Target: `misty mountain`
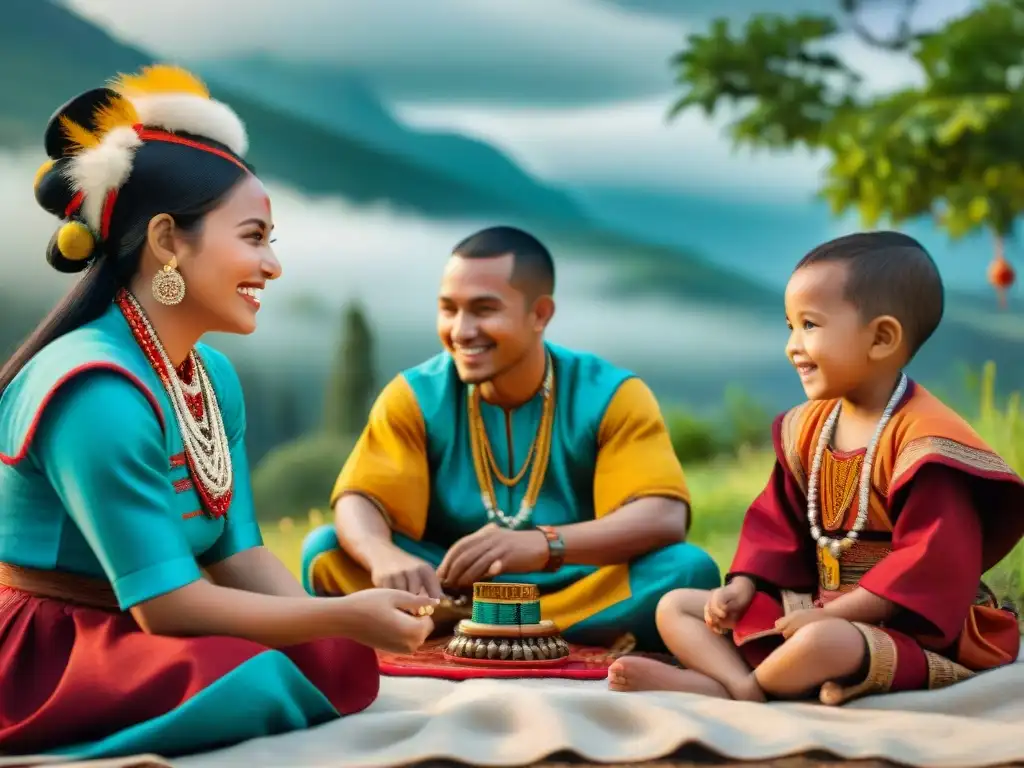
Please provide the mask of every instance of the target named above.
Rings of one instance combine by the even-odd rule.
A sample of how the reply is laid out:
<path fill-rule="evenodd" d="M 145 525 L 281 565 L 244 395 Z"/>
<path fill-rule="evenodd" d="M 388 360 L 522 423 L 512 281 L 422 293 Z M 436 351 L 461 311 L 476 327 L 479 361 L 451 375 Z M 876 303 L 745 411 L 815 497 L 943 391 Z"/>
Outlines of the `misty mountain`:
<path fill-rule="evenodd" d="M 266 105 L 256 98 L 210 84 L 215 97 L 228 101 L 248 125 L 251 140 L 248 158 L 263 175 L 279 179 L 312 194 L 340 194 L 350 201 L 367 204 L 385 200 L 395 206 L 438 217 L 566 218 L 575 214 L 570 201 L 553 192 L 510 199 L 500 188 L 475 185 L 369 145 L 361 138 L 298 119 L 275 102 Z M 0 149 L 40 148 L 42 128 L 56 106 L 78 93 L 103 82 L 118 72 L 131 72 L 152 61 L 144 52 L 114 39 L 104 31 L 48 0 L 6 0 L 0 12 L 0 68 L 7 73 L 5 98 L 0 110 Z"/>
<path fill-rule="evenodd" d="M 557 254 L 618 264 L 624 279 L 638 269 L 656 273 L 658 263 L 667 258 L 680 263 L 672 265 L 674 273 L 690 275 L 695 281 L 673 289 L 705 302 L 742 302 L 746 310 L 764 306 L 764 289 L 758 280 L 735 275 L 682 249 L 646 244 L 643 239 L 590 220 L 569 198 L 534 181 L 513 162 L 485 144 L 449 134 L 420 133 L 399 124 L 378 99 L 351 77 L 334 85 L 321 79 L 309 86 L 310 97 L 287 96 L 295 83 L 295 73 L 286 69 L 274 75 L 275 67 L 263 62 L 267 83 L 259 88 L 238 71 L 232 76 L 226 64 L 221 74 L 235 85 L 210 84 L 213 95 L 231 104 L 246 123 L 251 139 L 247 158 L 265 178 L 279 181 L 309 195 L 338 197 L 357 205 L 384 204 L 431 218 L 467 221 L 494 221 L 527 227 L 546 240 Z M 0 69 L 22 75 L 8 83 L 8 97 L 0 107 L 0 148 L 36 151 L 41 143 L 41 130 L 56 105 L 118 73 L 134 71 L 153 59 L 50 0 L 8 0 L 0 13 Z M 440 161 L 423 159 L 439 147 L 468 165 L 442 169 Z M 320 100 L 339 105 L 315 112 L 307 102 Z M 383 138 L 371 145 L 369 137 L 379 130 Z M 503 181 L 496 184 L 481 168 Z M 337 111 L 343 119 L 330 118 Z"/>
<path fill-rule="evenodd" d="M 732 0 L 711 4 L 684 3 L 677 0 L 598 0 L 603 3 L 633 13 L 647 14 L 655 17 L 681 21 L 702 28 L 712 19 L 722 17 L 739 20 L 744 20 L 755 14 L 769 13 L 791 15 L 799 13 L 812 13 L 822 15 L 838 15 L 840 3 L 829 0 Z"/>
<path fill-rule="evenodd" d="M 325 130 L 346 135 L 377 149 L 454 178 L 488 195 L 500 195 L 518 210 L 565 222 L 584 219 L 578 205 L 563 192 L 554 190 L 528 175 L 508 157 L 484 142 L 453 133 L 414 130 L 402 124 L 377 95 L 355 74 L 325 65 L 309 65 L 284 61 L 264 55 L 235 59 L 198 62 L 195 67 L 207 80 L 253 98 L 266 98 L 283 109 Z"/>
<path fill-rule="evenodd" d="M 214 94 L 235 107 L 251 132 L 250 159 L 265 177 L 307 195 L 340 198 L 358 207 L 378 204 L 410 211 L 429 220 L 500 221 L 526 225 L 550 244 L 558 260 L 615 267 L 595 289 L 591 308 L 617 319 L 624 299 L 683 309 L 679 322 L 642 321 L 623 313 L 623 333 L 638 336 L 637 345 L 657 350 L 657 359 L 626 363 L 651 383 L 660 396 L 711 408 L 730 381 L 745 380 L 756 386 L 755 395 L 781 408 L 800 395 L 779 343 L 778 362 L 766 367 L 729 351 L 699 353 L 717 357 L 717 366 L 701 366 L 685 352 L 662 354 L 660 344 L 686 334 L 742 337 L 752 325 L 783 329 L 782 289 L 787 267 L 835 226 L 828 217 L 789 213 L 784 206 L 754 214 L 745 201 L 700 199 L 663 201 L 656 207 L 649 192 L 584 196 L 574 189 L 572 198 L 533 179 L 506 156 L 485 144 L 452 134 L 422 132 L 406 126 L 358 79 L 338 72 L 307 82 L 294 71 L 268 59 L 248 61 L 260 78 L 239 64 L 207 64 Z M 41 154 L 41 129 L 57 104 L 121 71 L 133 71 L 151 60 L 149 56 L 46 0 L 7 0 L 0 12 L 0 65 L 7 74 L 7 97 L 0 106 L 0 148 Z M 1024 379 L 1020 316 L 995 312 L 990 295 L 977 300 L 952 295 L 947 322 L 911 370 L 926 382 L 955 380 L 959 364 L 976 367 L 990 358 L 1000 362 L 1000 381 L 1010 386 Z M 303 389 L 305 402 L 315 411 L 318 395 L 308 389 L 321 383 L 335 343 L 314 320 L 303 325 L 296 319 L 296 334 L 316 340 L 317 348 L 295 364 L 293 382 L 262 383 L 268 398 L 287 404 L 287 387 Z M 381 378 L 436 351 L 429 328 L 381 332 Z M 0 283 L 1 347 L 8 350 L 45 309 L 19 296 L 15 313 L 14 279 Z M 225 343 L 240 366 L 258 366 L 251 345 Z"/>

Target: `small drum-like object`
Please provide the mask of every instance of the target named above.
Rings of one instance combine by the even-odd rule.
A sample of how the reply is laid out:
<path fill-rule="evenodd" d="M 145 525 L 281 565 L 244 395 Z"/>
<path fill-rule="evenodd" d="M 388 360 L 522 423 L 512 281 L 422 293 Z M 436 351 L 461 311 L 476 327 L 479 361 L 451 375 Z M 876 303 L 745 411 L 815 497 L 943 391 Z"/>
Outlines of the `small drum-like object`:
<path fill-rule="evenodd" d="M 462 664 L 503 667 L 528 667 L 559 666 L 568 662 L 570 649 L 554 622 L 541 619 L 538 587 L 531 584 L 475 583 L 473 590 L 472 619 L 459 621 L 454 636 L 444 651 L 445 658 Z"/>

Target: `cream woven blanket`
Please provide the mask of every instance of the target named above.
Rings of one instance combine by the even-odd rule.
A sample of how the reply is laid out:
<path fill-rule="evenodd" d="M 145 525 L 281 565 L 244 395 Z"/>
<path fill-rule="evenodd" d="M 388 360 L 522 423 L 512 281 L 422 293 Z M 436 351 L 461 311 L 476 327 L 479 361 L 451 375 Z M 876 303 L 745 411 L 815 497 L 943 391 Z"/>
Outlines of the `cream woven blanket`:
<path fill-rule="evenodd" d="M 151 764 L 186 768 L 317 768 L 392 767 L 435 758 L 489 766 L 514 766 L 528 764 L 565 749 L 595 762 L 625 763 L 665 757 L 685 744 L 698 743 L 733 759 L 760 760 L 820 749 L 848 759 L 879 758 L 919 767 L 987 766 L 1024 761 L 1024 663 L 1018 663 L 940 691 L 897 694 L 860 700 L 838 709 L 809 704 L 753 704 L 666 693 L 610 693 L 603 682 L 470 680 L 462 682 L 416 678 L 383 678 L 380 698 L 366 712 L 307 731 L 253 741 L 216 752 L 165 762 L 153 757 Z M 120 768 L 144 764 L 145 758 L 89 763 L 94 768 Z M 0 766 L 25 765 L 27 761 L 0 758 Z M 46 759 L 29 763 L 60 765 Z"/>

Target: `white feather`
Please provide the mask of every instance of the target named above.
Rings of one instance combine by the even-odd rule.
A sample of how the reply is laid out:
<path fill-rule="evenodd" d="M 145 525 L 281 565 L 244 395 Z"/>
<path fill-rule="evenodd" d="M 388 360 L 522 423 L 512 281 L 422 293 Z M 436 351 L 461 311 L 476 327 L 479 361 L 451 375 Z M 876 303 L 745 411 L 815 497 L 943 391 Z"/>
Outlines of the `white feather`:
<path fill-rule="evenodd" d="M 172 93 L 144 96 L 132 96 L 131 100 L 143 125 L 173 132 L 185 132 L 208 138 L 223 144 L 240 157 L 244 156 L 248 146 L 246 130 L 240 118 L 226 105 L 221 102 L 191 94 Z"/>
<path fill-rule="evenodd" d="M 109 131 L 98 146 L 82 151 L 71 160 L 65 171 L 75 191 L 84 193 L 81 211 L 81 217 L 94 232 L 99 233 L 103 208 L 107 194 L 111 190 L 120 188 L 127 180 L 131 172 L 135 151 L 142 143 L 134 129 L 128 125 Z"/>

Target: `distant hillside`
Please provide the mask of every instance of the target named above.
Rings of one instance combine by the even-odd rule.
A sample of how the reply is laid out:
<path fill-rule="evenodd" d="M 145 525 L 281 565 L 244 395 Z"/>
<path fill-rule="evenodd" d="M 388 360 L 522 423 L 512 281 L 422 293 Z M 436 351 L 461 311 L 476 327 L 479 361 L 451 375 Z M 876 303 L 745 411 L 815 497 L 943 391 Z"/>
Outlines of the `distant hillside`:
<path fill-rule="evenodd" d="M 560 258 L 600 260 L 617 265 L 624 282 L 642 274 L 653 275 L 656 284 L 663 286 L 669 273 L 684 281 L 674 288 L 680 295 L 755 309 L 765 295 L 757 279 L 742 277 L 698 258 L 685 249 L 649 245 L 636 235 L 625 235 L 588 219 L 561 193 L 542 187 L 497 151 L 481 143 L 445 134 L 420 134 L 402 126 L 354 80 L 343 86 L 346 119 L 329 121 L 326 116 L 297 115 L 268 89 L 273 106 L 260 100 L 258 90 L 249 84 L 243 90 L 210 83 L 215 95 L 230 103 L 245 121 L 250 133 L 250 159 L 264 177 L 289 184 L 306 193 L 338 196 L 356 205 L 381 202 L 431 218 L 503 222 L 528 227 L 546 240 Z M 7 0 L 0 11 L 0 71 L 22 75 L 8 78 L 6 99 L 0 106 L 0 148 L 39 150 L 42 127 L 57 104 L 121 71 L 133 71 L 152 60 L 144 52 L 116 40 L 102 30 L 49 0 Z M 423 159 L 431 147 L 446 147 L 469 163 L 453 173 Z M 405 141 L 404 157 L 394 150 L 371 145 L 366 137 L 377 127 L 396 145 Z M 501 177 L 503 184 L 489 184 L 483 175 L 472 183 L 466 179 L 475 166 Z M 658 265 L 667 261 L 668 272 L 661 274 Z M 329 98 L 325 91 L 318 91 L 318 98 Z"/>
<path fill-rule="evenodd" d="M 488 144 L 459 134 L 416 130 L 403 125 L 375 93 L 353 74 L 343 71 L 286 62 L 265 56 L 200 62 L 194 66 L 209 81 L 254 98 L 263 98 L 323 129 L 348 136 L 378 150 L 390 153 L 420 167 L 432 169 L 473 187 L 488 195 L 498 195 L 518 210 L 560 221 L 581 220 L 583 216 L 578 206 L 564 193 L 543 185 L 526 173 L 509 158 Z"/>
<path fill-rule="evenodd" d="M 594 214 L 579 214 L 570 199 L 529 177 L 509 159 L 489 146 L 453 135 L 421 133 L 404 126 L 356 79 L 323 80 L 295 86 L 297 73 L 250 61 L 267 80 L 262 92 L 243 71 L 210 73 L 225 83 L 213 86 L 217 95 L 232 104 L 248 124 L 252 146 L 250 158 L 265 176 L 309 193 L 338 196 L 358 205 L 382 201 L 427 217 L 518 222 L 532 229 L 550 244 L 558 259 L 605 262 L 618 268 L 596 301 L 608 301 L 608 312 L 616 313 L 616 298 L 624 296 L 667 300 L 684 306 L 724 306 L 734 317 L 782 323 L 781 287 L 764 285 L 771 264 L 790 260 L 803 251 L 771 240 L 796 230 L 797 222 L 770 211 L 752 217 L 741 200 L 704 208 L 691 202 L 677 208 L 664 207 L 660 233 L 642 213 L 653 208 L 649 199 L 606 198 Z M 40 152 L 41 128 L 57 104 L 121 71 L 134 71 L 150 58 L 48 0 L 7 0 L 0 8 L 0 71 L 5 72 L 6 97 L 0 107 L 0 147 Z M 998 360 L 1010 383 L 1024 382 L 1024 341 L 1012 317 L 994 312 L 990 303 L 952 295 L 948 322 L 918 363 L 923 378 L 944 377 L 956 361 L 976 365 L 989 358 Z M 790 373 L 781 369 L 759 381 L 767 391 L 788 392 L 792 385 Z M 293 102 L 282 104 L 278 92 L 299 87 Z M 696 391 L 697 380 L 679 381 L 680 394 Z M 716 263 L 693 255 L 692 247 L 715 255 Z M 701 389 L 712 393 L 723 381 L 700 382 Z M 795 238 L 815 241 L 820 238 L 802 228 Z M 648 333 L 672 335 L 674 328 L 651 328 Z M 740 275 L 740 259 L 755 267 Z M 825 229 L 829 219 L 818 217 L 814 226 Z M 487 170 L 483 177 L 473 178 L 474 168 Z M 619 220 L 603 214 L 619 208 Z M 489 176 L 503 180 L 500 184 L 484 183 Z M 26 318 L 40 310 L 26 305 Z M 736 360 L 736 371 L 744 369 L 744 360 Z M 274 106 L 260 100 L 265 92 Z M 656 235 L 664 245 L 649 244 Z"/>
<path fill-rule="evenodd" d="M 561 219 L 573 213 L 571 202 L 552 193 L 537 195 L 538 205 L 527 199 L 512 199 L 368 145 L 362 139 L 297 119 L 284 109 L 276 110 L 250 96 L 211 86 L 216 96 L 230 102 L 249 127 L 251 147 L 248 159 L 266 176 L 284 180 L 311 194 L 340 194 L 356 204 L 387 200 L 393 205 L 436 217 L 555 217 Z M 5 72 L 5 98 L 0 110 L 0 148 L 40 147 L 42 127 L 56 106 L 77 93 L 101 83 L 118 72 L 130 72 L 153 60 L 146 53 L 112 39 L 107 33 L 48 0 L 5 0 L 0 10 L 0 71 Z"/>

